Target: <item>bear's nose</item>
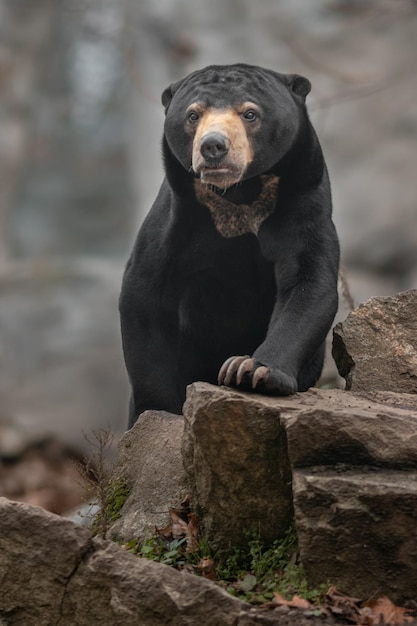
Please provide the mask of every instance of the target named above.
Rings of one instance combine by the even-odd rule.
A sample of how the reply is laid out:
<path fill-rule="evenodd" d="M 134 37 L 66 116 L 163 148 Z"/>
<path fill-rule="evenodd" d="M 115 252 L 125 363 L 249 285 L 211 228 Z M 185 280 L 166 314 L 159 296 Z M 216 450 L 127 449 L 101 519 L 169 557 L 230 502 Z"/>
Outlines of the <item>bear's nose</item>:
<path fill-rule="evenodd" d="M 200 147 L 200 151 L 202 155 L 207 162 L 219 162 L 228 152 L 230 143 L 227 137 L 217 132 L 211 132 L 204 136 L 201 141 Z"/>

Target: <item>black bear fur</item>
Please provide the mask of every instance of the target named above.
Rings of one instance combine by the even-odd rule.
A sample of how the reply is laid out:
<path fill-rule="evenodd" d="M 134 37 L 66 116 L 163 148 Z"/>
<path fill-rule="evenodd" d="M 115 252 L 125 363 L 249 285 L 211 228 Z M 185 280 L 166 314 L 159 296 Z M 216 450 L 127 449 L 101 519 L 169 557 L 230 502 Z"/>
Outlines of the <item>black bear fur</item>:
<path fill-rule="evenodd" d="M 314 386 L 322 371 L 325 339 L 337 309 L 339 246 L 331 215 L 331 194 L 327 171 L 320 144 L 306 112 L 305 99 L 311 87 L 307 79 L 297 75 L 285 75 L 251 65 L 238 64 L 229 66 L 209 66 L 166 88 L 161 98 L 167 112 L 162 146 L 166 176 L 156 199 L 141 228 L 124 274 L 120 303 L 123 349 L 132 391 L 129 420 L 130 428 L 143 410 L 152 409 L 181 413 L 187 385 L 198 380 L 223 384 L 262 393 L 288 395 Z M 203 120 L 209 132 L 196 139 Z"/>

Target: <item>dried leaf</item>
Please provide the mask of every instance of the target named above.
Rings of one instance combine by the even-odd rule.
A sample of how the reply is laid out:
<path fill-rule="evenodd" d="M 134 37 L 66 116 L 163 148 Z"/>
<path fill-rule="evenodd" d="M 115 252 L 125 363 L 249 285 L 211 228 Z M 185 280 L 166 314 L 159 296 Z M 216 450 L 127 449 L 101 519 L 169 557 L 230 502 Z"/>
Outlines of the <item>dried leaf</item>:
<path fill-rule="evenodd" d="M 314 606 L 307 600 L 296 595 L 295 594 L 291 600 L 286 600 L 283 596 L 276 592 L 274 592 L 274 598 L 276 603 L 280 605 L 284 605 L 291 608 L 295 608 L 308 609 Z"/>
<path fill-rule="evenodd" d="M 338 606 L 342 605 L 347 606 L 357 606 L 361 603 L 361 599 L 355 597 L 349 596 L 340 592 L 335 586 L 330 586 L 326 594 L 326 600 L 332 603 L 333 605 Z"/>
<path fill-rule="evenodd" d="M 180 506 L 181 510 L 190 511 L 191 509 L 190 500 L 190 496 L 188 495 L 186 495 L 180 504 Z"/>
<path fill-rule="evenodd" d="M 155 527 L 155 533 L 160 536 L 167 540 L 171 540 L 172 538 L 172 525 L 170 522 L 165 528 L 161 529 Z"/>
<path fill-rule="evenodd" d="M 187 553 L 192 553 L 197 552 L 199 548 L 198 539 L 199 530 L 198 527 L 196 517 L 192 512 L 187 515 L 189 521 L 188 522 L 186 530 L 186 539 Z"/>
<path fill-rule="evenodd" d="M 324 607 L 332 614 L 338 617 L 342 617 L 350 621 L 355 622 L 359 613 L 359 606 L 361 602 L 359 598 L 348 596 L 338 591 L 335 586 L 331 586 L 326 593 L 325 598 Z"/>
<path fill-rule="evenodd" d="M 171 519 L 171 523 L 172 537 L 175 539 L 180 539 L 186 537 L 187 533 L 187 529 L 188 525 L 186 521 L 183 519 L 178 511 L 174 509 L 169 509 L 169 514 Z"/>
<path fill-rule="evenodd" d="M 194 513 L 189 513 L 187 516 L 189 521 L 188 522 L 188 527 L 189 531 L 194 537 L 198 537 L 199 531 L 199 530 L 196 517 Z"/>
<path fill-rule="evenodd" d="M 397 606 L 388 599 L 385 595 L 377 599 L 369 601 L 364 604 L 364 608 L 360 609 L 357 624 L 368 626 L 400 626 L 408 622 L 412 622 L 413 618 L 407 615 L 408 611 L 406 608 Z"/>
<path fill-rule="evenodd" d="M 201 572 L 202 576 L 210 580 L 217 580 L 217 578 L 214 561 L 208 558 L 202 558 L 196 568 Z"/>

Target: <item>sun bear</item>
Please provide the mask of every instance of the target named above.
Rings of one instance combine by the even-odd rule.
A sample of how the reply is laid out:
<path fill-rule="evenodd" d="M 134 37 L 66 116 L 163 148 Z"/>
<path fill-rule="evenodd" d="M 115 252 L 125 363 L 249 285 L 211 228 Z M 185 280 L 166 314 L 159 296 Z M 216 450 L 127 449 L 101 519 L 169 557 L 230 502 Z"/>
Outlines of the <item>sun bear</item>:
<path fill-rule="evenodd" d="M 321 373 L 324 356 L 324 341 L 336 313 L 339 254 L 338 240 L 331 216 L 331 194 L 327 170 L 319 142 L 308 116 L 305 101 L 312 85 L 304 76 L 282 74 L 256 66 L 237 64 L 206 67 L 169 86 L 161 95 L 166 114 L 163 138 L 163 157 L 166 175 L 155 201 L 141 228 L 125 271 L 120 299 L 121 326 L 124 357 L 132 389 L 128 427 L 132 426 L 142 411 L 150 408 L 181 414 L 187 385 L 197 380 L 266 394 L 287 395 L 313 387 Z"/>

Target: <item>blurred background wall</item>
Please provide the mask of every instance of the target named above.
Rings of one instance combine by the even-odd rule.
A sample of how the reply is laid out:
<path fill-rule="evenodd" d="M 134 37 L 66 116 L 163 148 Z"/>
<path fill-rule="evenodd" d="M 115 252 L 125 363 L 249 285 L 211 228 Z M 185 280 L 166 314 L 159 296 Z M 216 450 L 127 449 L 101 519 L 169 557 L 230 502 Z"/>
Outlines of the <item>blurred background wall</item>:
<path fill-rule="evenodd" d="M 109 426 L 117 433 L 125 429 L 129 393 L 120 346 L 117 301 L 123 269 L 137 230 L 155 196 L 162 178 L 160 148 L 163 120 L 160 93 L 171 82 L 206 64 L 244 62 L 266 66 L 278 71 L 308 75 L 314 86 L 308 101 L 310 113 L 324 149 L 333 187 L 334 213 L 351 292 L 356 304 L 374 295 L 388 295 L 417 285 L 417 2 L 409 0 L 209 0 L 0 0 L 0 422 L 35 438 L 49 432 L 75 445 L 83 446 L 83 432 Z M 345 316 L 349 308 L 344 303 L 339 316 Z"/>

